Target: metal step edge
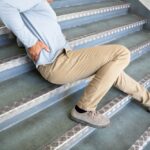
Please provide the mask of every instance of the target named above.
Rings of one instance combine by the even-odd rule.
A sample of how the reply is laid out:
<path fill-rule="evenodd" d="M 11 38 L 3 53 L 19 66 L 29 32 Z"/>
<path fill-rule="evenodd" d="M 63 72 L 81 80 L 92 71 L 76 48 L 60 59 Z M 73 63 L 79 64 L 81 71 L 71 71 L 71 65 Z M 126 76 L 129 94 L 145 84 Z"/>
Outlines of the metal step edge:
<path fill-rule="evenodd" d="M 115 34 L 118 34 L 122 32 L 127 32 L 128 30 L 143 26 L 143 25 L 148 21 L 144 19 L 144 21 L 142 18 L 142 20 L 125 25 L 118 27 L 102 32 L 98 33 L 99 34 L 94 34 L 89 36 L 85 36 L 85 37 L 80 39 L 71 41 L 69 42 L 70 46 L 74 49 L 76 49 L 76 47 L 79 47 L 77 46 L 88 44 L 86 43 L 91 42 L 98 39 L 105 39 L 107 37 L 111 36 Z M 0 72 L 2 72 L 13 68 L 16 67 L 26 64 L 32 61 L 26 56 L 22 57 L 18 56 L 18 58 L 16 55 L 14 59 L 14 57 L 8 58 L 10 59 L 0 61 Z M 113 39 L 113 40 L 117 40 L 115 39 L 117 38 Z M 101 44 L 100 42 L 99 44 Z M 110 43 L 110 40 L 109 41 Z M 106 41 L 105 42 L 106 44 Z"/>
<path fill-rule="evenodd" d="M 150 141 L 150 127 L 148 127 L 148 128 L 136 141 L 129 149 L 130 150 L 143 150 L 147 145 Z"/>
<path fill-rule="evenodd" d="M 130 7 L 130 3 L 126 3 L 124 4 L 118 4 L 113 6 L 100 8 L 98 9 L 93 9 L 86 11 L 84 11 L 73 13 L 63 15 L 57 16 L 57 19 L 59 23 L 66 21 L 75 19 L 79 18 L 86 17 L 99 14 L 104 14 L 110 12 L 118 11 L 119 10 L 128 9 Z M 2 26 L 1 28 L 0 26 L 0 35 L 7 34 L 11 32 L 6 26 Z"/>
<path fill-rule="evenodd" d="M 74 48 L 79 47 L 77 46 L 82 45 L 95 40 L 104 38 L 110 36 L 111 36 L 117 33 L 122 33 L 120 32 L 126 31 L 130 29 L 132 29 L 136 27 L 144 25 L 146 22 L 147 24 L 147 19 L 141 19 L 141 20 L 128 24 L 121 26 L 108 30 L 95 34 L 91 35 L 78 39 L 71 41 L 70 42 L 70 46 Z"/>
<path fill-rule="evenodd" d="M 122 9 L 126 9 L 130 8 L 130 3 L 126 3 L 122 4 L 117 4 L 113 6 L 106 7 L 95 9 L 93 9 L 85 11 L 77 12 L 63 15 L 59 16 L 58 15 L 58 20 L 59 22 L 66 21 L 79 18 L 84 17 L 90 16 L 93 15 L 102 14 L 115 11 Z"/>
<path fill-rule="evenodd" d="M 67 84 L 61 86 L 55 89 L 50 91 L 49 90 L 45 90 L 43 93 L 43 90 L 38 93 L 34 94 L 34 96 L 28 98 L 24 98 L 24 99 L 18 102 L 13 102 L 15 103 L 10 105 L 12 106 L 7 106 L 2 109 L 0 109 L 0 131 L 6 130 L 8 128 L 16 124 L 21 121 L 26 119 L 43 110 L 62 100 L 65 97 L 85 87 L 90 82 L 93 77 L 92 75 L 91 77 L 82 80 Z M 145 53 L 150 50 L 150 41 L 145 41 L 147 42 L 144 42 L 138 46 L 134 47 L 130 49 L 131 53 L 131 61 L 132 61 L 143 55 Z M 14 122 L 12 124 L 12 118 L 13 118 L 20 115 L 20 114 L 33 108 L 34 108 L 38 107 L 39 108 L 31 112 L 28 115 L 25 113 L 24 116 L 24 117 L 19 118 Z M 26 114 L 27 116 L 26 117 L 25 115 Z M 65 96 L 64 94 L 65 92 Z"/>
<path fill-rule="evenodd" d="M 43 146 L 43 150 L 66 150 L 71 148 L 81 141 L 83 139 L 96 130 L 95 128 L 87 126 L 80 124 L 78 124 L 75 126 L 60 137 L 52 142 L 53 143 L 49 144 Z M 110 118 L 113 116 L 128 104 L 131 100 L 131 96 L 127 96 L 129 95 L 125 96 L 121 96 L 117 97 L 111 101 L 99 110 L 99 112 L 106 116 Z M 140 82 L 142 84 L 147 88 L 150 87 L 150 73 L 146 75 Z"/>

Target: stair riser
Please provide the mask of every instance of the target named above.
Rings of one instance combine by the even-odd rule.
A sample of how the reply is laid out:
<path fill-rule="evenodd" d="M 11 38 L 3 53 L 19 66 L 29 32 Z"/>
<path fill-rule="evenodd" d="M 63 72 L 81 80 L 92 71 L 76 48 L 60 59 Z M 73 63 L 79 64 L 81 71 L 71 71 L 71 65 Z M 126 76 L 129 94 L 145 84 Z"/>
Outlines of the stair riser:
<path fill-rule="evenodd" d="M 8 34 L 3 33 L 7 36 L 3 37 L 5 38 L 1 37 L 1 31 L 0 34 L 0 47 L 3 46 L 7 45 L 12 44 L 17 41 L 15 39 L 14 37 L 14 35 L 13 37 L 10 33 Z"/>
<path fill-rule="evenodd" d="M 137 53 L 136 52 L 134 53 L 132 59 L 131 57 L 131 61 L 133 61 L 137 59 L 141 56 L 148 52 L 149 50 L 150 52 L 150 43 L 149 46 L 145 47 Z"/>
<path fill-rule="evenodd" d="M 79 81 L 72 84 L 71 85 L 69 84 L 62 86 L 53 91 L 51 91 L 42 96 L 36 98 L 32 100 L 27 103 L 24 104 L 24 106 L 20 104 L 16 112 L 16 108 L 14 111 L 14 107 L 12 104 L 12 108 L 9 109 L 10 110 L 12 109 L 12 111 L 8 112 L 5 115 L 5 109 L 2 115 L 0 117 L 0 131 L 6 130 L 8 128 L 22 121 L 47 108 L 48 107 L 49 107 L 63 99 L 65 97 L 87 86 L 87 85 L 91 79 L 92 78 L 87 78 L 89 79 Z M 135 53 L 139 53 L 139 51 L 136 51 L 136 48 L 133 53 L 132 51 L 132 57 L 133 57 L 137 54 Z M 150 42 L 149 44 L 149 51 L 150 49 Z M 141 48 L 140 52 L 141 54 L 142 49 Z M 137 55 L 140 56 L 142 55 Z"/>
<path fill-rule="evenodd" d="M 118 28 L 105 32 L 102 33 L 98 35 L 94 36 L 93 35 L 88 37 L 87 37 L 77 40 L 70 42 L 70 45 L 76 49 L 84 48 L 97 45 L 104 44 L 117 39 L 123 36 L 133 33 L 142 29 L 142 27 L 143 23 L 139 22 L 137 22 L 137 23 L 122 27 Z M 24 63 L 20 63 L 20 65 L 18 60 L 16 66 L 15 63 L 11 63 L 11 67 L 9 67 L 9 74 L 11 79 L 12 75 L 14 77 L 18 75 L 18 74 L 24 73 L 32 69 L 30 61 L 24 61 Z M 0 82 L 5 80 L 8 79 L 9 76 L 6 75 L 8 69 L 8 65 L 3 65 L 3 71 L 1 66 L 0 71 Z M 11 70 L 13 72 L 15 72 L 15 74 L 11 74 Z M 20 67 L 24 65 L 24 68 L 22 68 Z M 29 68 L 27 67 L 28 65 L 29 63 Z M 19 72 L 19 67 L 21 69 Z M 17 70 L 16 72 L 13 70 Z M 140 23 L 140 25 L 137 24 Z M 4 77 L 5 76 L 7 77 Z"/>
<path fill-rule="evenodd" d="M 84 1 L 86 0 L 66 0 L 64 1 L 55 1 L 55 2 L 51 4 L 53 8 L 58 8 L 65 7 L 76 6 L 85 4 L 89 4 L 95 2 L 100 2 L 105 0 L 91 0 L 93 1 L 89 0 Z"/>
<path fill-rule="evenodd" d="M 60 22 L 61 27 L 62 29 L 66 29 L 79 26 L 82 25 L 83 25 L 94 22 L 107 19 L 115 17 L 120 16 L 127 14 L 128 10 L 129 9 L 125 8 L 121 10 L 115 10 L 111 12 L 102 13 L 95 15 L 88 16 L 84 17 L 81 17 L 79 18 L 66 21 L 64 21 Z"/>
<path fill-rule="evenodd" d="M 19 107 L 18 112 L 13 113 L 13 117 L 11 112 L 10 111 L 11 118 L 8 117 L 10 117 L 9 115 L 6 117 L 10 118 L 8 120 L 5 116 L 3 117 L 0 116 L 0 132 L 9 128 L 28 118 L 29 118 L 45 109 L 62 100 L 63 98 L 68 96 L 85 87 L 89 83 L 86 81 L 82 81 L 82 82 L 75 84 L 72 86 L 68 86 L 70 87 L 66 89 L 64 86 L 64 89 L 62 88 L 61 87 L 62 91 L 60 92 L 56 91 L 54 95 L 52 97 L 51 94 L 47 94 L 47 96 L 39 98 L 38 97 L 39 105 L 37 101 L 36 106 L 35 103 L 33 107 L 30 103 L 28 106 L 27 104 L 25 108 L 20 108 Z M 40 102 L 43 101 L 45 102 Z"/>
<path fill-rule="evenodd" d="M 66 150 L 71 148 L 81 141 L 84 138 L 90 134 L 97 129 L 88 126 L 84 126 L 84 125 L 79 124 L 77 125 L 67 132 L 62 136 L 51 144 L 46 146 L 44 146 L 43 150 Z M 101 109 L 99 110 L 100 112 L 101 113 L 109 117 L 110 118 L 116 114 L 119 111 L 127 105 L 131 101 L 131 97 L 129 96 L 122 96 L 117 98 L 116 98 L 109 103 Z M 149 75 L 143 80 L 142 81 L 143 85 L 147 88 L 150 87 L 150 75 Z"/>
<path fill-rule="evenodd" d="M 14 77 L 18 76 L 22 74 L 30 71 L 34 69 L 35 67 L 33 63 L 28 63 L 21 65 L 17 67 L 15 67 L 11 69 L 9 69 L 0 73 L 0 82 L 5 81 Z"/>

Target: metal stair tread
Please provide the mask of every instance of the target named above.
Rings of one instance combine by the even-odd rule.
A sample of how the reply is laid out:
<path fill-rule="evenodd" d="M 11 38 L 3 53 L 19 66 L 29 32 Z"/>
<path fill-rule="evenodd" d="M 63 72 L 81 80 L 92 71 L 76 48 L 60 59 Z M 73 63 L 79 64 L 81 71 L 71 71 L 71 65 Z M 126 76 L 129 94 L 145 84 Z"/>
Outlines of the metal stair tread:
<path fill-rule="evenodd" d="M 132 34 L 126 36 L 114 41 L 109 43 L 110 44 L 120 44 L 125 46 L 129 48 L 139 45 L 145 42 L 145 41 L 149 41 L 150 37 L 150 32 L 146 30 L 142 30 L 137 32 L 136 32 Z"/>
<path fill-rule="evenodd" d="M 133 14 L 127 14 L 129 15 L 125 15 L 109 19 L 103 20 L 104 21 L 99 21 L 84 25 L 81 25 L 81 26 L 69 29 L 62 30 L 65 35 L 67 40 L 73 40 L 81 38 L 86 36 L 95 34 L 101 32 L 102 32 L 113 29 L 114 28 L 121 27 L 121 26 L 129 24 L 142 20 L 143 18 L 140 17 Z"/>
<path fill-rule="evenodd" d="M 36 149 L 44 145 L 42 144 L 46 144 L 51 141 L 52 141 L 57 137 L 76 124 L 76 123 L 71 121 L 68 117 L 68 115 L 71 109 L 75 103 L 77 99 L 81 96 L 82 92 L 82 90 L 78 92 L 77 92 L 66 98 L 52 107 L 47 109 L 19 124 L 11 128 L 6 131 L 4 131 L 0 134 L 0 138 L 2 142 L 1 147 L 2 150 L 5 148 L 9 149 L 11 147 L 12 150 L 15 149 Z M 149 59 L 150 53 L 141 57 L 141 61 L 137 60 L 130 65 L 133 65 L 129 67 L 128 73 L 132 75 L 133 77 L 137 79 L 141 78 L 147 73 L 148 69 L 148 65 L 146 65 L 144 69 L 142 66 L 148 63 Z M 105 103 L 112 99 L 112 94 L 113 91 L 113 96 L 115 96 L 115 94 L 114 90 L 111 92 L 111 90 L 108 94 L 103 100 L 101 104 L 101 106 Z M 137 71 L 141 73 L 138 74 L 134 73 Z M 136 71 L 133 70 L 134 67 Z M 141 70 L 142 68 L 142 71 L 138 71 Z M 116 94 L 118 95 L 117 91 Z"/>
<path fill-rule="evenodd" d="M 0 47 L 0 60 L 7 59 L 5 58 L 10 58 L 10 57 L 22 54 L 25 54 L 25 49 L 23 48 L 19 48 L 15 42 L 14 43 L 6 45 L 2 47 Z"/>
<path fill-rule="evenodd" d="M 34 70 L 16 77 L 5 81 L 0 84 L 0 109 L 1 109 L 6 106 L 11 106 L 13 102 L 14 103 L 19 103 L 29 96 L 31 96 L 40 91 L 47 88 L 47 89 L 52 90 L 59 86 L 57 86 L 52 84 L 50 84 L 41 77 L 37 72 L 37 71 Z"/>

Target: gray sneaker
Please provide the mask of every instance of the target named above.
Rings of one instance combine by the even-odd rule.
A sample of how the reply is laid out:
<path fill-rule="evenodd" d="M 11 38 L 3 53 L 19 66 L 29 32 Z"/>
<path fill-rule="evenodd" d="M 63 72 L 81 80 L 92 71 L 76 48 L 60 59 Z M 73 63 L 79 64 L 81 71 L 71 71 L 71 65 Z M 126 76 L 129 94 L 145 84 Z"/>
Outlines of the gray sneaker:
<path fill-rule="evenodd" d="M 109 117 L 108 119 L 106 116 L 105 116 L 96 111 L 88 111 L 84 113 L 78 113 L 74 107 L 71 112 L 71 119 L 72 119 L 76 121 L 81 123 L 85 123 L 89 125 L 90 126 L 98 128 L 103 127 L 105 127 L 109 125 L 110 123 Z"/>

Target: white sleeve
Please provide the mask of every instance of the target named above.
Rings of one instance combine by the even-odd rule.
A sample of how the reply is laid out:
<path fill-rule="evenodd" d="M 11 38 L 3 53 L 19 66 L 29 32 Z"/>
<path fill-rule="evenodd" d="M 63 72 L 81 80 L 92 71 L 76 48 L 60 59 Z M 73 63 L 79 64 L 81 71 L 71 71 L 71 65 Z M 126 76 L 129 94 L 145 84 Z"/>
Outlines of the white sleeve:
<path fill-rule="evenodd" d="M 38 40 L 30 31 L 25 25 L 21 17 L 19 10 L 17 8 L 13 7 L 10 5 L 6 3 L 1 1 L 0 4 L 0 17 L 3 22 L 7 27 L 8 28 L 14 33 L 27 48 L 32 47 L 37 41 Z"/>

